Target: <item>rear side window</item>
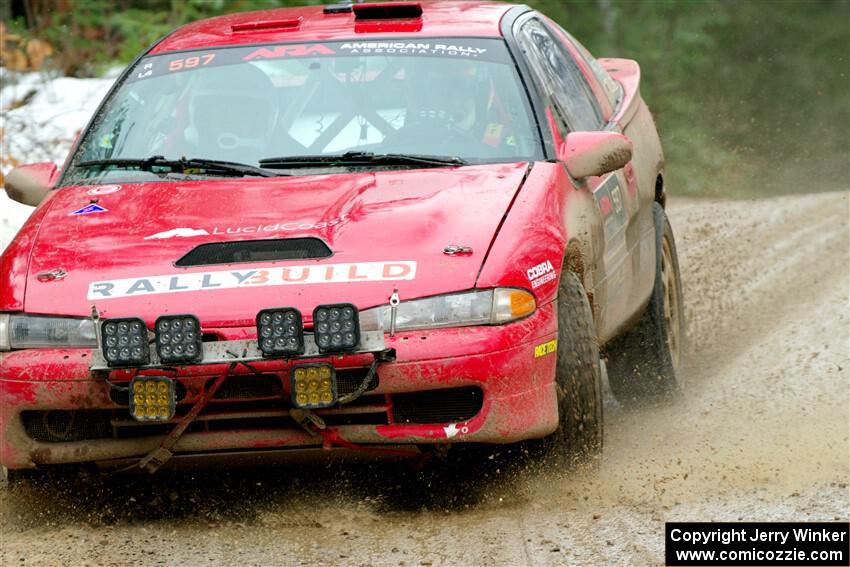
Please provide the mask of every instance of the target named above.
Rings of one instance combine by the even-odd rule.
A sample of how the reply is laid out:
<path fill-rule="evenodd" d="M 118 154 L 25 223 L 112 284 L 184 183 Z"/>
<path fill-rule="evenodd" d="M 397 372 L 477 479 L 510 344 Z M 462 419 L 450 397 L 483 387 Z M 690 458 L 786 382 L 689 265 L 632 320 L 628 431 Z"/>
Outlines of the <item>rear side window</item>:
<path fill-rule="evenodd" d="M 623 88 L 617 81 L 613 79 L 597 60 L 591 55 L 589 51 L 568 32 L 559 26 L 558 29 L 563 35 L 576 49 L 592 71 L 601 85 L 611 105 L 611 109 L 616 109 L 623 97 Z"/>
<path fill-rule="evenodd" d="M 579 67 L 563 47 L 550 33 L 538 19 L 532 18 L 522 24 L 517 39 L 524 52 L 535 77 L 552 99 L 558 110 L 565 120 L 568 131 L 584 131 L 601 129 L 603 125 L 602 113 L 594 96 Z"/>

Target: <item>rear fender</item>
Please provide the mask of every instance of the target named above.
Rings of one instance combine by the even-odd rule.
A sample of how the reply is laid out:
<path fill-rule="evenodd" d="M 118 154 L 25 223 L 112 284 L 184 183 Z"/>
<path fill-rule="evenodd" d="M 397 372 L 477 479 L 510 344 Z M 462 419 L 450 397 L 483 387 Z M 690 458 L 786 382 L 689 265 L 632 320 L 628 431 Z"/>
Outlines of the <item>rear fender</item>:
<path fill-rule="evenodd" d="M 633 142 L 633 152 L 631 165 L 634 184 L 637 190 L 638 217 L 632 220 L 643 235 L 642 244 L 645 249 L 654 249 L 654 236 L 652 214 L 652 203 L 657 201 L 663 204 L 666 200 L 663 183 L 659 183 L 659 179 L 663 179 L 664 161 L 662 146 L 652 114 L 642 98 L 640 91 L 641 70 L 637 62 L 624 59 L 599 59 L 601 63 L 611 76 L 623 86 L 624 96 L 612 119 L 618 129 Z M 634 265 L 635 274 L 630 305 L 623 322 L 635 319 L 647 304 L 653 287 L 655 268 L 655 255 L 640 255 L 640 263 Z M 621 324 L 617 330 L 612 329 L 609 334 L 616 335 L 629 326 Z"/>
<path fill-rule="evenodd" d="M 598 59 L 609 74 L 622 85 L 624 91 L 622 100 L 610 120 L 615 124 L 617 129 L 628 137 L 633 143 L 633 151 L 632 162 L 637 185 L 640 196 L 640 207 L 650 211 L 652 201 L 656 200 L 655 187 L 658 176 L 663 173 L 664 165 L 663 151 L 654 120 L 640 93 L 641 69 L 636 61 L 625 59 Z"/>

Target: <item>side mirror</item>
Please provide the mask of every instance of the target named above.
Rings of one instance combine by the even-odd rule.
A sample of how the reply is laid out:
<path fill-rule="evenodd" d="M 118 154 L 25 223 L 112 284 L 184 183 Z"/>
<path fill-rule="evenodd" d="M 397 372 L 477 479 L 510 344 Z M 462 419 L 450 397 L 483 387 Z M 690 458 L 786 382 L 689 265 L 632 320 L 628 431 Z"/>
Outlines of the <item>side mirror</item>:
<path fill-rule="evenodd" d="M 14 168 L 5 176 L 4 186 L 7 194 L 12 200 L 26 205 L 37 206 L 44 198 L 55 183 L 58 172 L 55 163 L 39 163 L 37 164 L 25 165 Z"/>
<path fill-rule="evenodd" d="M 558 159 L 564 162 L 570 174 L 577 179 L 593 176 L 598 176 L 615 171 L 624 167 L 631 160 L 633 144 L 625 135 L 613 132 L 572 132 L 567 135 L 564 142 L 558 151 Z"/>

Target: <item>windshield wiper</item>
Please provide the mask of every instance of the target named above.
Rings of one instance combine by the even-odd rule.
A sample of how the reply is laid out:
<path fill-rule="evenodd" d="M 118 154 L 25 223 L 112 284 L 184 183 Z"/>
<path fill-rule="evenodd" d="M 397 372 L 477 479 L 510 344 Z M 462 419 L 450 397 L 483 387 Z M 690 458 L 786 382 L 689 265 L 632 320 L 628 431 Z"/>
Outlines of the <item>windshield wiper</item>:
<path fill-rule="evenodd" d="M 247 164 L 218 160 L 199 158 L 181 158 L 177 160 L 169 160 L 161 156 L 153 156 L 148 158 L 114 158 L 83 161 L 76 164 L 77 167 L 103 167 L 126 168 L 137 168 L 143 171 L 151 171 L 155 168 L 168 168 L 172 171 L 184 173 L 191 169 L 203 169 L 206 174 L 214 174 L 219 173 L 241 175 L 250 175 L 266 177 L 273 177 L 285 175 Z"/>
<path fill-rule="evenodd" d="M 259 161 L 260 166 L 271 168 L 289 168 L 336 165 L 350 165 L 371 164 L 394 165 L 425 165 L 434 166 L 455 165 L 459 166 L 469 164 L 466 160 L 456 156 L 447 156 L 412 154 L 390 153 L 379 153 L 356 151 L 350 151 L 342 154 L 328 155 L 319 154 L 315 155 L 294 156 L 266 158 Z"/>

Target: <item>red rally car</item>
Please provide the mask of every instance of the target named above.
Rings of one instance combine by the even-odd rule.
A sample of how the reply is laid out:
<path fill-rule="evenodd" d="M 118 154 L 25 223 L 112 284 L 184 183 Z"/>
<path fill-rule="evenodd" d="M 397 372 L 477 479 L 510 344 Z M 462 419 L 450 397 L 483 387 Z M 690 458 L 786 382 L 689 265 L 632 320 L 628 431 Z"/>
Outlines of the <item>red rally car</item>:
<path fill-rule="evenodd" d="M 666 218 L 663 152 L 651 115 L 640 95 L 640 70 L 633 60 L 593 58 L 567 31 L 529 7 L 479 2 L 394 2 L 329 5 L 235 14 L 188 24 L 159 41 L 127 68 L 98 109 L 61 170 L 49 163 L 18 167 L 5 178 L 10 197 L 38 207 L 0 259 L 0 462 L 6 471 L 69 463 L 134 464 L 152 472 L 171 459 L 331 450 L 410 455 L 456 443 L 508 444 L 528 440 L 565 455 L 590 456 L 602 447 L 601 351 L 606 358 L 611 389 L 622 402 L 674 393 L 684 332 L 679 274 L 673 236 Z"/>

